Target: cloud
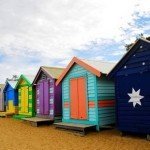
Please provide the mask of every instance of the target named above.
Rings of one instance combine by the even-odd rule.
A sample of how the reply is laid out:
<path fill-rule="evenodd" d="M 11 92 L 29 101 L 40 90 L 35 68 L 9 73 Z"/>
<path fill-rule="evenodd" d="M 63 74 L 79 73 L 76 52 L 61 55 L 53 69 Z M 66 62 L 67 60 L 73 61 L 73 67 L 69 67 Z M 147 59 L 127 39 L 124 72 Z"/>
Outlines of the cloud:
<path fill-rule="evenodd" d="M 65 65 L 75 55 L 86 58 L 97 58 L 109 60 L 109 58 L 113 59 L 109 54 L 112 50 L 114 55 L 121 56 L 122 52 L 115 45 L 115 49 L 108 48 L 107 45 L 112 46 L 113 44 L 124 45 L 125 43 L 129 43 L 134 40 L 136 35 L 145 31 L 144 25 L 139 28 L 136 21 L 144 16 L 145 17 L 150 18 L 150 1 L 146 0 L 121 0 L 81 0 L 30 0 L 14 0 L 10 1 L 2 0 L 0 2 L 0 55 L 4 56 L 4 59 L 0 63 L 0 69 L 2 72 L 0 75 L 0 81 L 4 81 L 8 75 L 24 73 L 34 74 L 40 65 Z M 149 24 L 146 24 L 146 30 L 150 29 Z M 93 55 L 93 50 L 98 55 L 90 56 Z"/>

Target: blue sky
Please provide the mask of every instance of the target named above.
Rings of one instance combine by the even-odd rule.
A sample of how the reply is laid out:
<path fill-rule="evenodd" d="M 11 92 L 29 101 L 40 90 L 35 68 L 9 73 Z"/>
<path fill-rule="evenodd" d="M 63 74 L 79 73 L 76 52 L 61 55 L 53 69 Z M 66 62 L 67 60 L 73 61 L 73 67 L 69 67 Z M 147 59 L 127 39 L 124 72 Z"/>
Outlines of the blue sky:
<path fill-rule="evenodd" d="M 14 74 L 20 75 L 21 74 L 35 74 L 41 65 L 48 66 L 61 66 L 65 67 L 74 56 L 80 57 L 86 59 L 90 59 L 117 62 L 123 55 L 126 51 L 124 45 L 134 41 L 139 34 L 143 32 L 144 36 L 150 36 L 150 1 L 146 0 L 105 0 L 56 0 L 21 0 L 15 0 L 9 1 L 1 0 L 0 3 L 0 68 L 1 71 L 0 76 L 0 82 L 5 82 L 6 77 L 10 77 Z"/>

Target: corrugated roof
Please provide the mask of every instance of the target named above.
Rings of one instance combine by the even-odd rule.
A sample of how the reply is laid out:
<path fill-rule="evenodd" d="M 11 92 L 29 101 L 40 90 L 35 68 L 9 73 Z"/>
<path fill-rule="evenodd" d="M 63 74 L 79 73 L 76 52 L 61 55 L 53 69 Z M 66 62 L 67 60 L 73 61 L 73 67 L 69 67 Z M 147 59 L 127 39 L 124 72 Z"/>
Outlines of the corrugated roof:
<path fill-rule="evenodd" d="M 3 88 L 4 88 L 5 84 L 0 84 L 0 87 Z"/>
<path fill-rule="evenodd" d="M 52 67 L 43 66 L 40 68 L 44 69 L 47 74 L 48 74 L 53 78 L 58 79 L 62 72 L 63 72 L 64 68 Z"/>
<path fill-rule="evenodd" d="M 81 59 L 82 61 L 91 66 L 99 71 L 104 74 L 108 74 L 113 67 L 114 67 L 116 63 L 109 62 L 99 61 L 95 60 L 97 61 L 93 60 L 91 60 Z"/>
<path fill-rule="evenodd" d="M 92 73 L 99 77 L 102 75 L 100 74 L 108 74 L 111 69 L 115 66 L 115 63 L 108 62 L 98 61 L 92 60 L 80 59 L 76 57 L 73 57 L 73 58 L 68 65 L 61 75 L 56 82 L 56 85 L 58 85 L 69 71 L 70 69 L 75 63 L 81 66 Z"/>

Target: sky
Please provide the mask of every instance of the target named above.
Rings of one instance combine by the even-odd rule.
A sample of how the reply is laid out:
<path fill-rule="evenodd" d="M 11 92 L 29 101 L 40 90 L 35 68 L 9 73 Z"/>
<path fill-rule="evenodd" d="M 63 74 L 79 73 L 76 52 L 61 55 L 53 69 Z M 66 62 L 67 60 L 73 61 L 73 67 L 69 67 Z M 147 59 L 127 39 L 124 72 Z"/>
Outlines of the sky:
<path fill-rule="evenodd" d="M 6 0 L 0 0 L 0 82 L 4 83 L 7 78 L 11 78 L 12 75 L 28 74 L 35 75 L 37 72 L 40 66 L 52 66 L 65 67 L 74 56 L 81 58 L 95 60 L 110 61 L 115 62 L 119 61 L 126 52 L 125 45 L 134 41 L 139 34 L 143 33 L 145 37 L 150 35 L 150 0 Z"/>

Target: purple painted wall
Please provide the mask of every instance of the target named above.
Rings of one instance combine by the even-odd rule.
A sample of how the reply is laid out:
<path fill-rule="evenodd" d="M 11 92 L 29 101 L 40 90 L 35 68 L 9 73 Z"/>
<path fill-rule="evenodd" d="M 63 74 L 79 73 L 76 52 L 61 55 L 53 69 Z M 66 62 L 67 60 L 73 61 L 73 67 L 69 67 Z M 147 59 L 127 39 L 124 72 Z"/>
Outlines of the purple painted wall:
<path fill-rule="evenodd" d="M 61 116 L 62 114 L 62 86 L 60 83 L 57 87 L 55 84 L 55 115 L 57 116 Z M 56 80 L 55 81 L 56 83 Z M 59 94 L 58 95 L 58 93 L 59 93 Z"/>
<path fill-rule="evenodd" d="M 61 116 L 62 114 L 62 108 L 61 91 L 61 85 L 57 86 L 56 88 L 55 83 L 56 80 L 50 77 L 48 77 L 42 72 L 37 80 L 36 89 L 36 112 L 37 116 L 42 117 L 54 119 L 55 116 Z"/>

